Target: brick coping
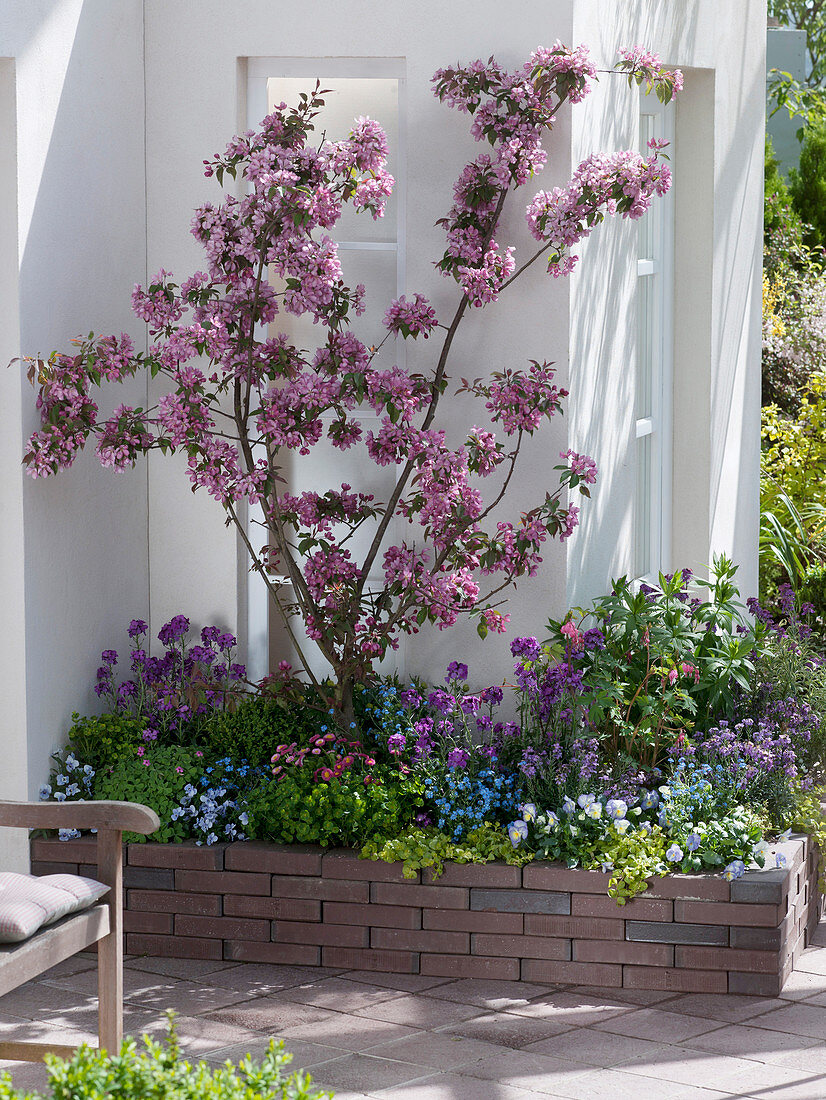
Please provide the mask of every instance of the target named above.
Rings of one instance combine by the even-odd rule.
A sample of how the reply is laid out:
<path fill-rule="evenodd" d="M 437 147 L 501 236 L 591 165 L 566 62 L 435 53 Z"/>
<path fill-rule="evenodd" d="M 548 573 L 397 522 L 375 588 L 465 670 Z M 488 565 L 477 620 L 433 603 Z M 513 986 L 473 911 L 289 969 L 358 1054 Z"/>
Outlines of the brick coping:
<path fill-rule="evenodd" d="M 620 907 L 606 892 L 610 875 L 538 861 L 521 868 L 499 863 L 476 865 L 448 863 L 438 879 L 427 869 L 405 879 L 400 865 L 361 860 L 355 852 L 304 845 L 287 846 L 248 841 L 204 847 L 193 844 L 131 844 L 125 847 L 125 948 L 130 954 L 310 965 L 450 977 L 475 977 L 688 992 L 739 993 L 772 996 L 780 992 L 819 918 L 822 904 L 817 888 L 818 852 L 811 839 L 798 835 L 780 846 L 787 860 L 785 868 L 748 872 L 730 884 L 718 875 L 672 875 L 652 880 L 649 890 Z M 32 871 L 38 874 L 68 872 L 95 877 L 96 841 L 92 836 L 64 842 L 49 838 L 32 840 Z"/>

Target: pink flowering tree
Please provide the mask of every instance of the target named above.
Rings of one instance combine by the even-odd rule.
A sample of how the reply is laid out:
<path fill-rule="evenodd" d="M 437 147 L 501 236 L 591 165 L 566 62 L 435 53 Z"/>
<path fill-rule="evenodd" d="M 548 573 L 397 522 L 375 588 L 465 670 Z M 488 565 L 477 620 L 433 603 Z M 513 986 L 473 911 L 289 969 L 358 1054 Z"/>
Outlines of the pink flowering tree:
<path fill-rule="evenodd" d="M 589 156 L 566 187 L 538 192 L 527 203 L 527 227 L 535 243 L 518 268 L 514 247 L 497 241 L 504 205 L 546 162 L 543 142 L 563 104 L 582 101 L 597 74 L 583 46 L 573 51 L 559 44 L 539 50 L 518 70 L 509 73 L 493 60 L 437 71 L 433 86 L 438 100 L 471 116 L 473 137 L 487 149 L 465 168 L 454 186 L 454 203 L 442 221 L 447 247 L 436 268 L 458 286 L 453 314 L 440 319 L 421 293 L 389 303 L 385 339 L 434 339 L 433 365 L 424 375 L 376 365 L 376 333 L 359 338 L 350 323 L 363 312 L 364 288 L 345 285 L 332 231 L 347 205 L 377 219 L 392 188 L 385 135 L 376 122 L 360 117 L 346 141 L 317 141 L 313 126 L 326 94 L 318 87 L 294 109 L 281 104 L 253 131 L 232 139 L 225 153 L 206 163 L 206 175 L 243 181 L 243 197 L 224 191 L 222 202 L 197 209 L 191 230 L 205 249 L 205 268 L 179 284 L 163 269 L 148 288 L 135 287 L 133 309 L 147 323 L 152 341 L 147 354 L 136 352 L 127 334 L 78 341 L 79 351 L 31 365 L 38 378 L 42 428 L 30 439 L 24 461 L 35 478 L 69 467 L 91 436 L 102 465 L 123 470 L 151 449 L 186 454 L 192 490 L 206 489 L 236 527 L 291 636 L 307 676 L 316 683 L 296 615 L 333 669 L 331 700 L 346 726 L 352 719 L 354 686 L 368 677 L 374 663 L 426 622 L 449 628 L 461 614 L 477 615 L 479 634 L 505 630 L 500 594 L 518 577 L 535 574 L 546 539 L 569 537 L 577 522 L 577 507 L 567 501 L 571 490 L 586 494 L 597 473 L 591 458 L 566 450 L 535 507 L 513 520 L 504 511 L 522 442 L 559 411 L 567 391 L 557 387 L 547 361 L 461 383 L 460 390 L 478 402 L 480 421 L 460 447 L 450 447 L 437 418 L 457 330 L 469 309 L 488 307 L 540 257 L 554 278 L 568 274 L 576 263 L 575 247 L 608 213 L 638 219 L 671 182 L 656 142 L 646 158 L 631 151 Z M 280 473 L 286 454 L 307 455 L 323 437 L 337 449 L 359 448 L 365 462 L 396 470 L 394 487 L 384 502 L 345 484 L 293 494 Z M 154 409 L 123 406 L 101 421 L 92 388 L 144 372 L 163 376 L 169 385 Z M 681 73 L 665 71 L 656 57 L 638 49 L 623 52 L 617 70 L 667 101 L 681 86 Z M 325 337 L 313 353 L 302 352 L 277 325 L 283 315 L 310 316 Z M 370 537 L 361 560 L 353 558 L 351 536 L 364 528 Z M 376 430 L 365 431 L 358 413 L 368 407 L 380 418 Z M 395 517 L 406 533 L 390 546 L 388 532 Z M 260 529 L 245 522 L 244 504 L 253 505 Z M 478 483 L 491 478 L 495 487 L 483 496 Z M 369 582 L 379 569 L 383 583 Z"/>

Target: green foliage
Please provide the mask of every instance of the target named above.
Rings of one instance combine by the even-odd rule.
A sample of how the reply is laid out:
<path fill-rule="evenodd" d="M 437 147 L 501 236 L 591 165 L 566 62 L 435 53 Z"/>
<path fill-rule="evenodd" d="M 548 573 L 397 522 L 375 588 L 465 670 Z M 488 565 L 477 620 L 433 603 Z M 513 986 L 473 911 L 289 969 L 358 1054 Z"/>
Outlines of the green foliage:
<path fill-rule="evenodd" d="M 134 752 L 97 772 L 94 783 L 94 798 L 99 799 L 125 800 L 144 804 L 155 810 L 161 821 L 161 827 L 149 837 L 127 833 L 124 838 L 129 842 L 159 841 L 166 842 L 184 840 L 190 833 L 189 827 L 183 819 L 171 820 L 172 811 L 179 803 L 186 785 L 197 781 L 204 771 L 204 757 L 201 751 L 179 746 L 155 746 L 144 756 L 139 756 Z"/>
<path fill-rule="evenodd" d="M 126 755 L 133 755 L 137 747 L 143 744 L 142 735 L 144 724 L 141 720 L 123 712 L 110 713 L 97 716 L 80 716 L 76 711 L 72 716 L 72 726 L 68 735 L 68 748 L 83 761 L 96 769 L 116 763 Z"/>
<path fill-rule="evenodd" d="M 772 234 L 781 234 L 788 254 L 803 247 L 803 226 L 800 216 L 795 209 L 787 182 L 780 170 L 779 162 L 775 155 L 770 137 L 767 134 L 765 144 L 764 177 L 764 241 L 769 246 Z"/>
<path fill-rule="evenodd" d="M 0 1100 L 151 1100 L 308 1100 L 321 1100 L 333 1094 L 315 1088 L 310 1076 L 300 1072 L 289 1074 L 284 1072 L 294 1056 L 284 1050 L 282 1042 L 271 1041 L 268 1052 L 259 1064 L 247 1057 L 234 1066 L 229 1060 L 219 1069 L 201 1062 L 194 1065 L 182 1059 L 173 1023 L 164 1043 L 158 1043 L 147 1036 L 143 1037 L 143 1049 L 139 1050 L 134 1039 L 125 1040 L 118 1055 L 110 1056 L 106 1052 L 82 1045 L 69 1061 L 51 1055 L 46 1056 L 49 1077 L 47 1094 L 15 1090 L 9 1074 L 0 1074 Z"/>
<path fill-rule="evenodd" d="M 612 869 L 607 893 L 620 905 L 646 890 L 652 877 L 665 875 L 669 870 L 665 861 L 666 839 L 661 829 L 655 825 L 649 831 L 633 830 L 619 835 L 614 827 L 607 835 L 601 851 L 599 866 L 610 864 Z"/>
<path fill-rule="evenodd" d="M 821 119 L 806 129 L 800 156 L 799 169 L 790 169 L 790 190 L 796 211 L 805 225 L 805 240 L 811 248 L 822 248 L 826 239 L 826 121 Z"/>
<path fill-rule="evenodd" d="M 637 592 L 626 577 L 614 582 L 611 594 L 596 601 L 590 609 L 575 609 L 575 617 L 582 627 L 595 620 L 604 644 L 586 648 L 578 662 L 589 690 L 587 719 L 614 758 L 653 768 L 683 731 L 707 720 L 717 710 L 731 707 L 735 691 L 747 689 L 753 666 L 751 655 L 762 634 L 762 624 L 752 627 L 744 614 L 733 578 L 737 567 L 723 556 L 718 556 L 708 581 L 691 581 L 698 591 L 706 588 L 706 598 L 690 601 L 687 586 L 690 574 L 659 575 L 659 588 L 644 586 Z M 561 623 L 549 620 L 550 644 L 559 654 L 565 653 L 568 640 Z"/>
<path fill-rule="evenodd" d="M 694 822 L 687 820 L 670 824 L 670 839 L 683 849 L 684 855 L 679 864 L 679 870 L 686 873 L 719 870 L 733 860 L 742 860 L 747 866 L 753 859 L 761 865 L 763 857 L 753 853 L 754 847 L 763 839 L 764 821 L 760 812 L 752 807 L 738 805 L 718 818 Z M 688 838 L 694 835 L 697 846 L 693 851 L 688 844 Z"/>
<path fill-rule="evenodd" d="M 460 841 L 456 841 L 438 829 L 410 827 L 391 839 L 376 837 L 363 845 L 361 857 L 389 862 L 402 861 L 404 877 L 414 878 L 417 871 L 425 867 L 432 868 L 435 878 L 443 873 L 445 860 L 463 864 L 484 864 L 495 860 L 520 866 L 531 861 L 533 854 L 525 849 L 515 850 L 503 829 L 486 821 Z"/>
<path fill-rule="evenodd" d="M 803 791 L 798 783 L 793 787 L 795 806 L 788 823 L 792 830 L 806 834 L 813 838 L 819 852 L 819 885 L 821 892 L 826 893 L 826 819 L 822 804 L 826 799 L 826 788 L 818 788 L 807 791 Z"/>
<path fill-rule="evenodd" d="M 826 78 L 826 2 L 822 0 L 767 0 L 767 16 L 778 20 L 780 25 L 805 31 L 809 58 L 809 70 L 805 78 L 806 84 L 815 87 L 822 84 Z"/>
<path fill-rule="evenodd" d="M 275 700 L 264 695 L 244 698 L 233 711 L 216 712 L 211 716 L 202 737 L 203 744 L 216 756 L 230 755 L 254 765 L 268 763 L 278 743 L 297 742 L 304 745 L 317 730 L 321 714 L 317 709 L 299 703 Z"/>
<path fill-rule="evenodd" d="M 281 843 L 298 842 L 359 847 L 373 837 L 395 835 L 402 831 L 422 804 L 421 784 L 418 779 L 401 775 L 391 767 L 377 765 L 367 777 L 349 772 L 328 782 L 316 782 L 311 773 L 296 768 L 278 781 L 267 782 L 251 790 L 247 796 L 248 835 Z"/>

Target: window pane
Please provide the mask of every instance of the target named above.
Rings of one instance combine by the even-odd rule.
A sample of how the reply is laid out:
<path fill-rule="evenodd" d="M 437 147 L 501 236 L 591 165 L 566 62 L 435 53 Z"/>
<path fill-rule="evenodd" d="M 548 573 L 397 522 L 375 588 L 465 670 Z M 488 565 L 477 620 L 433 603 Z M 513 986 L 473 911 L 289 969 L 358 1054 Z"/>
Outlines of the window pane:
<path fill-rule="evenodd" d="M 331 90 L 323 97 L 326 104 L 314 121 L 315 131 L 314 143 L 322 141 L 322 135 L 333 142 L 347 138 L 355 119 L 364 116 L 377 120 L 384 129 L 388 140 L 388 155 L 387 170 L 398 180 L 399 174 L 398 79 L 385 78 L 357 78 L 326 77 L 319 71 L 322 88 Z M 348 205 L 332 234 L 339 241 L 396 241 L 398 208 L 394 190 L 386 203 L 384 216 L 374 221 L 370 213 L 357 213 Z M 310 78 L 286 77 L 270 78 L 267 83 L 269 110 L 282 101 L 290 107 L 297 105 L 300 92 L 310 93 L 315 86 L 316 73 Z"/>
<path fill-rule="evenodd" d="M 653 334 L 654 324 L 653 309 L 654 305 L 653 298 L 655 276 L 642 276 L 637 279 L 637 348 L 635 417 L 639 419 L 651 416 L 653 411 L 653 349 L 654 345 Z"/>
<path fill-rule="evenodd" d="M 652 522 L 651 509 L 653 473 L 652 468 L 652 436 L 648 435 L 636 440 L 636 491 L 634 525 L 634 572 L 637 577 L 647 575 L 652 568 L 651 544 L 652 540 Z"/>

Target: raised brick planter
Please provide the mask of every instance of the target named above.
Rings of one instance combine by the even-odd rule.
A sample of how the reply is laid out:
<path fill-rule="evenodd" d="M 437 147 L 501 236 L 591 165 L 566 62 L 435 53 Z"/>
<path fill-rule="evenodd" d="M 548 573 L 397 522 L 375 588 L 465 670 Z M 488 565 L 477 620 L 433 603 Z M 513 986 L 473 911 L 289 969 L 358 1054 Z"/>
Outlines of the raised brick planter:
<path fill-rule="evenodd" d="M 816 848 L 801 836 L 785 843 L 786 869 L 749 872 L 730 884 L 718 876 L 671 876 L 653 881 L 651 889 L 621 908 L 606 894 L 608 875 L 537 862 L 522 869 L 499 864 L 477 866 L 450 864 L 436 881 L 428 871 L 406 880 L 400 866 L 360 860 L 353 852 L 246 842 L 217 846 L 133 844 L 125 851 L 125 947 L 130 954 L 312 965 L 453 977 L 477 977 L 663 990 L 774 995 L 782 988 L 820 915 Z M 95 877 L 95 840 L 91 837 L 67 842 L 41 838 L 32 842 L 32 871 L 38 874 L 70 871 Z"/>

